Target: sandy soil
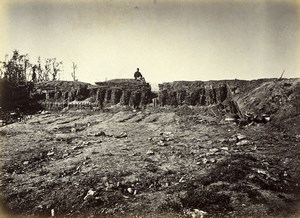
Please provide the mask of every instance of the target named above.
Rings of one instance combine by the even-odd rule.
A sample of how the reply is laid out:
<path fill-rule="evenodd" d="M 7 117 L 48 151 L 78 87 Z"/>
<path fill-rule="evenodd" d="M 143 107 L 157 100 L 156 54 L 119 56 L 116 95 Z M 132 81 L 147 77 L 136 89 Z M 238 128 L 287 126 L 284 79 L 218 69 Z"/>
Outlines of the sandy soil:
<path fill-rule="evenodd" d="M 207 217 L 296 217 L 299 212 L 300 135 L 284 133 L 268 125 L 254 125 L 240 128 L 233 123 L 227 123 L 217 117 L 175 109 L 162 109 L 149 108 L 143 111 L 134 112 L 130 110 L 98 112 L 75 111 L 58 114 L 54 113 L 34 116 L 28 120 L 0 127 L 1 141 L 1 192 L 3 217 L 50 217 L 52 212 L 59 217 L 191 217 L 197 213 L 194 209 L 205 211 Z"/>

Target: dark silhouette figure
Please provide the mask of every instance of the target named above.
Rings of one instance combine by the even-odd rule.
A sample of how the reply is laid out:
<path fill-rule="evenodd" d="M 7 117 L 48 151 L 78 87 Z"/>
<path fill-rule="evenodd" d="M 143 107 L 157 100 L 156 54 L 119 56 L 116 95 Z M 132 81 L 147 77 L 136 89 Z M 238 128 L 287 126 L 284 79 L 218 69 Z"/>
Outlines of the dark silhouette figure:
<path fill-rule="evenodd" d="M 139 68 L 137 68 L 137 70 L 134 74 L 134 76 L 135 80 L 140 81 L 144 81 L 144 79 L 140 71 L 139 72 Z"/>

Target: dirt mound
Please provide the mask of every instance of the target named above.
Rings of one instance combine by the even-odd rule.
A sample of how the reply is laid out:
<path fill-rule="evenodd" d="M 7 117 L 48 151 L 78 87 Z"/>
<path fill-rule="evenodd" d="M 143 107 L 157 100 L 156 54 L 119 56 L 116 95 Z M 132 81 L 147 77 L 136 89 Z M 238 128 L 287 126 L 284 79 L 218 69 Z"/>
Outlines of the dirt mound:
<path fill-rule="evenodd" d="M 300 79 L 285 79 L 281 80 L 273 80 L 265 81 L 259 84 L 254 88 L 254 87 L 247 90 L 237 96 L 237 101 L 241 109 L 241 110 L 260 115 L 261 114 L 267 114 L 271 116 L 271 123 L 275 125 L 284 129 L 295 130 L 299 130 L 300 123 L 298 122 L 300 114 L 299 107 L 300 109 Z"/>

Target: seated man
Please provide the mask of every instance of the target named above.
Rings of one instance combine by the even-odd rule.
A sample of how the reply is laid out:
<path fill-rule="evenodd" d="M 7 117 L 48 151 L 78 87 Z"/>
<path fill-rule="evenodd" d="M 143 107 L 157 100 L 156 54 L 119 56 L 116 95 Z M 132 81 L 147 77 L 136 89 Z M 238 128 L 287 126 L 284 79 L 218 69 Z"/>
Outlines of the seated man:
<path fill-rule="evenodd" d="M 145 80 L 142 75 L 140 71 L 139 72 L 139 68 L 137 68 L 137 70 L 134 74 L 134 76 L 135 80 L 140 81 L 145 81 Z"/>

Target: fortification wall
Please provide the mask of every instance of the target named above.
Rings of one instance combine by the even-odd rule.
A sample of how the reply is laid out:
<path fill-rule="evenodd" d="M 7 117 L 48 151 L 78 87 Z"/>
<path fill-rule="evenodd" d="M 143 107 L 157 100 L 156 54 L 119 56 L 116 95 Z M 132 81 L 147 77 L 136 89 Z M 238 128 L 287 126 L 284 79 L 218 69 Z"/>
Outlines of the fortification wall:
<path fill-rule="evenodd" d="M 130 106 L 135 108 L 140 107 L 144 107 L 151 102 L 153 95 L 151 91 L 151 87 L 148 83 L 144 83 L 129 79 L 121 79 L 117 80 L 112 80 L 105 82 L 97 82 L 96 85 L 91 85 L 86 83 L 76 82 L 60 81 L 37 84 L 37 88 L 34 96 L 45 109 L 55 109 L 59 110 L 66 107 L 78 109 L 82 109 L 101 108 L 116 105 Z"/>
<path fill-rule="evenodd" d="M 226 111 L 237 114 L 241 114 L 238 107 L 232 96 L 231 91 L 228 85 L 222 81 L 206 81 L 208 82 L 200 81 L 175 81 L 175 82 L 159 84 L 159 90 L 158 99 L 161 106 L 169 105 L 172 106 L 186 105 L 199 106 L 222 105 L 225 107 Z"/>

